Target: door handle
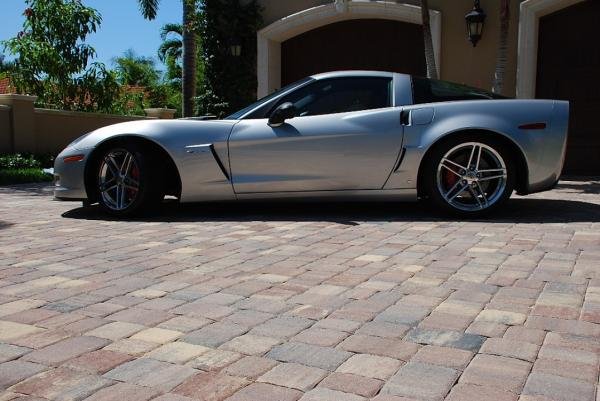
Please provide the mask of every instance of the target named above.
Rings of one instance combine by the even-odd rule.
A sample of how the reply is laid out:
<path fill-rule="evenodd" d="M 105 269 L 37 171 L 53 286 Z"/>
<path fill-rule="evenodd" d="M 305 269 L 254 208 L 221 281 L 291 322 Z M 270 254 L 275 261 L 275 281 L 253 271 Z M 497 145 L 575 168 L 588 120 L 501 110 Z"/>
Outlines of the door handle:
<path fill-rule="evenodd" d="M 410 110 L 402 110 L 400 116 L 400 122 L 402 125 L 409 126 L 410 124 L 410 120 L 411 114 Z"/>

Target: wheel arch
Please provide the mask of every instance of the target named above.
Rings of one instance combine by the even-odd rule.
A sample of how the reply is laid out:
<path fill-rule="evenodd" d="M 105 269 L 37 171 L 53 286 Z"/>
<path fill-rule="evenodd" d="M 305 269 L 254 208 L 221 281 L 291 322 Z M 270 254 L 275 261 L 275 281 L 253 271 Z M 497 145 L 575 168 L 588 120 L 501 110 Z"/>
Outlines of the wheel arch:
<path fill-rule="evenodd" d="M 423 175 L 425 171 L 425 167 L 429 161 L 435 149 L 449 141 L 453 140 L 458 137 L 465 136 L 469 136 L 484 135 L 493 138 L 501 143 L 508 148 L 510 152 L 514 157 L 516 164 L 516 178 L 515 189 L 519 195 L 528 193 L 528 175 L 529 177 L 528 165 L 524 153 L 517 143 L 508 136 L 498 132 L 487 129 L 461 129 L 450 132 L 440 137 L 428 147 L 420 163 L 417 178 L 417 190 L 419 196 L 423 196 Z"/>
<path fill-rule="evenodd" d="M 84 175 L 84 180 L 85 188 L 88 198 L 92 203 L 98 200 L 97 190 L 93 184 L 96 165 L 104 150 L 120 144 L 129 143 L 127 144 L 135 143 L 147 149 L 159 157 L 165 164 L 165 185 L 166 194 L 175 196 L 180 199 L 181 193 L 181 180 L 179 171 L 172 157 L 166 149 L 159 143 L 151 139 L 137 135 L 131 134 L 126 134 L 108 138 L 98 144 L 90 154 L 85 166 Z"/>

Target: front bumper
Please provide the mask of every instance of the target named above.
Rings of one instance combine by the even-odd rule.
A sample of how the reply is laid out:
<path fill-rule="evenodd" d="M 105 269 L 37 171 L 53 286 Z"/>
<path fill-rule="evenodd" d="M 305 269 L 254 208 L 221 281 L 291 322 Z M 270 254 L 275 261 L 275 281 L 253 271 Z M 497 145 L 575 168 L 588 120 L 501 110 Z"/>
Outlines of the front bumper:
<path fill-rule="evenodd" d="M 85 166 L 92 149 L 87 149 L 83 150 L 72 148 L 66 148 L 56 158 L 54 166 L 54 184 L 55 182 L 54 194 L 55 198 L 61 200 L 83 200 L 87 199 L 87 195 L 85 187 Z M 76 161 L 65 162 L 65 158 L 82 155 L 82 160 Z"/>

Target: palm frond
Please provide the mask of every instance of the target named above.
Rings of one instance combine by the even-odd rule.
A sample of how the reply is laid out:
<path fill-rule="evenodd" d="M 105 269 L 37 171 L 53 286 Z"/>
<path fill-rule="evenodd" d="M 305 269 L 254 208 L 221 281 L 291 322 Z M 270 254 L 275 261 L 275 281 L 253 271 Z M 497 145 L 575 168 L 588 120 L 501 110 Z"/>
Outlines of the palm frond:
<path fill-rule="evenodd" d="M 176 59 L 180 59 L 182 55 L 182 41 L 179 39 L 168 39 L 163 42 L 160 46 L 158 50 L 158 55 L 159 59 L 163 62 L 170 56 Z"/>
<path fill-rule="evenodd" d="M 160 0 L 138 0 L 139 7 L 142 14 L 146 19 L 151 20 L 155 19 L 156 17 Z"/>
<path fill-rule="evenodd" d="M 183 29 L 182 24 L 174 23 L 167 23 L 161 27 L 160 35 L 162 40 L 165 40 L 169 34 L 172 34 L 183 35 Z"/>

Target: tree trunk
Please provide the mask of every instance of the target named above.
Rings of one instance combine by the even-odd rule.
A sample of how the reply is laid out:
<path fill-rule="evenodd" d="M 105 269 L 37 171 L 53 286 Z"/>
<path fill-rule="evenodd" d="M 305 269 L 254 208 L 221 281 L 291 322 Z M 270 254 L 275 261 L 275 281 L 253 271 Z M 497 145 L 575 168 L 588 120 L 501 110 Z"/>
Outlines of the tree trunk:
<path fill-rule="evenodd" d="M 184 117 L 188 117 L 193 116 L 194 110 L 194 101 L 193 99 L 196 95 L 196 59 L 197 55 L 196 38 L 196 30 L 195 15 L 196 13 L 195 0 L 183 0 L 183 57 L 182 80 L 182 93 L 183 97 L 182 106 L 182 113 Z"/>
<path fill-rule="evenodd" d="M 438 75 L 435 58 L 435 54 L 433 46 L 433 42 L 431 30 L 430 19 L 428 4 L 428 0 L 421 0 L 421 7 L 423 30 L 424 44 L 425 54 L 427 69 L 427 77 L 434 79 L 438 79 Z"/>
<path fill-rule="evenodd" d="M 493 93 L 502 94 L 504 81 L 507 62 L 508 46 L 508 40 L 510 16 L 510 0 L 501 0 L 500 7 L 500 35 L 499 39 L 495 72 L 492 90 Z"/>

